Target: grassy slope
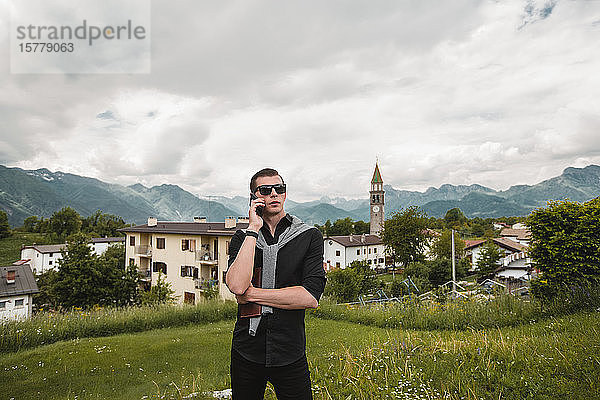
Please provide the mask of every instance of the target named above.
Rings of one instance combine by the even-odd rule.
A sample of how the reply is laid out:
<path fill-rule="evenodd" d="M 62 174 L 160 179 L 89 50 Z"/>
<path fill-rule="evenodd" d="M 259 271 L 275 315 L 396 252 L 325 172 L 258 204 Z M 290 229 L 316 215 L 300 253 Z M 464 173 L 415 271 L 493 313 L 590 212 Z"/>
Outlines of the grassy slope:
<path fill-rule="evenodd" d="M 350 393 L 354 399 L 389 398 L 466 398 L 549 399 L 553 398 L 590 399 L 597 398 L 600 387 L 600 312 L 565 317 L 514 328 L 494 329 L 483 331 L 414 331 L 388 330 L 349 323 L 307 318 L 308 352 L 316 398 L 346 398 Z M 128 399 L 153 398 L 166 394 L 166 398 L 179 398 L 176 386 L 185 394 L 198 391 L 228 388 L 228 367 L 232 322 L 225 321 L 208 325 L 156 330 L 142 333 L 69 341 L 2 356 L 0 360 L 0 396 L 14 399 L 43 398 L 52 399 L 75 398 L 81 399 L 112 398 Z"/>
<path fill-rule="evenodd" d="M 21 245 L 30 245 L 34 243 L 42 244 L 49 243 L 49 239 L 43 234 L 33 233 L 15 232 L 9 237 L 0 239 L 0 265 L 8 265 L 20 259 L 21 251 Z"/>

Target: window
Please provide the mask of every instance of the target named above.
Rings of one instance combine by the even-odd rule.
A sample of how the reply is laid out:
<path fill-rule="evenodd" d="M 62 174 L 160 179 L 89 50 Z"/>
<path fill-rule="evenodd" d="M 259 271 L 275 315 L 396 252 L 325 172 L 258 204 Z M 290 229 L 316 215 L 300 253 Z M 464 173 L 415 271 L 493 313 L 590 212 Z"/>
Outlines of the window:
<path fill-rule="evenodd" d="M 379 263 L 382 264 L 384 263 L 384 258 L 379 258 Z"/>
<path fill-rule="evenodd" d="M 135 246 L 135 236 L 130 236 L 129 239 L 129 245 L 131 246 Z"/>
<path fill-rule="evenodd" d="M 374 248 L 373 251 L 375 253 L 377 253 L 377 248 Z"/>
<path fill-rule="evenodd" d="M 189 240 L 187 239 L 182 239 L 181 243 L 181 247 L 182 251 L 184 251 L 189 250 L 190 246 Z"/>
<path fill-rule="evenodd" d="M 371 254 L 371 248 L 369 248 L 368 251 L 369 254 Z"/>
<path fill-rule="evenodd" d="M 197 267 L 189 266 L 181 266 L 181 276 L 184 277 L 189 277 L 198 278 L 198 272 L 199 272 Z"/>
<path fill-rule="evenodd" d="M 367 260 L 368 265 L 371 265 L 372 264 L 372 260 L 370 259 Z"/>
<path fill-rule="evenodd" d="M 51 260 L 49 260 L 49 265 L 52 265 L 53 261 Z"/>
<path fill-rule="evenodd" d="M 218 260 L 218 247 L 219 249 L 218 243 L 218 239 L 215 239 L 213 245 L 215 246 L 213 247 L 214 253 L 213 251 L 214 255 L 213 260 Z"/>
<path fill-rule="evenodd" d="M 167 267 L 166 263 L 162 262 L 154 262 L 153 265 L 153 272 L 159 272 L 166 275 L 167 273 Z"/>
<path fill-rule="evenodd" d="M 340 262 L 336 262 L 336 268 L 339 268 L 340 266 Z"/>
<path fill-rule="evenodd" d="M 166 242 L 165 238 L 156 238 L 156 248 L 159 249 L 165 249 L 165 246 Z"/>
<path fill-rule="evenodd" d="M 363 249 L 363 254 L 366 254 L 366 249 Z"/>
<path fill-rule="evenodd" d="M 14 270 L 10 271 L 7 271 L 7 284 L 13 284 L 15 283 L 16 275 L 16 271 Z"/>
<path fill-rule="evenodd" d="M 6 303 L 8 302 L 4 301 L 0 301 L 0 310 L 2 310 L 6 308 Z"/>
<path fill-rule="evenodd" d="M 360 249 L 357 249 L 356 252 L 357 255 L 360 255 Z"/>
<path fill-rule="evenodd" d="M 49 253 L 49 257 L 53 257 L 53 253 Z"/>
<path fill-rule="evenodd" d="M 24 303 L 24 299 L 17 299 L 19 300 L 15 300 L 15 307 L 23 307 Z"/>
<path fill-rule="evenodd" d="M 195 303 L 195 293 L 188 292 L 184 292 L 184 303 L 194 305 Z"/>
<path fill-rule="evenodd" d="M 133 258 L 129 258 L 129 265 L 132 266 L 135 264 L 135 259 Z"/>
<path fill-rule="evenodd" d="M 340 250 L 336 250 L 336 256 L 340 256 Z"/>

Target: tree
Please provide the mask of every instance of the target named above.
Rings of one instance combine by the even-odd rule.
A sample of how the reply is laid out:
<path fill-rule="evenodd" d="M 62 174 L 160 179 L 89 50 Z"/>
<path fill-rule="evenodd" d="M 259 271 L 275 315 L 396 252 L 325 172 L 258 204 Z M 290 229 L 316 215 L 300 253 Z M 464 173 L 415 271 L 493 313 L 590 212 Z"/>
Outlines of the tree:
<path fill-rule="evenodd" d="M 430 237 L 427 229 L 428 219 L 424 213 L 415 206 L 412 206 L 405 209 L 402 209 L 392 214 L 391 218 L 385 221 L 382 237 L 383 242 L 391 249 L 396 260 L 405 266 L 412 262 L 424 261 L 425 258 L 424 253 L 427 242 Z"/>
<path fill-rule="evenodd" d="M 365 222 L 361 220 L 359 220 L 354 222 L 354 226 L 353 231 L 354 234 L 369 234 L 370 232 L 370 223 Z"/>
<path fill-rule="evenodd" d="M 161 304 L 165 303 L 170 304 L 174 303 L 176 299 L 174 295 L 175 292 L 171 289 L 171 282 L 166 282 L 162 272 L 159 271 L 156 285 L 153 285 L 149 291 L 143 292 L 141 296 L 141 300 L 142 304 L 147 305 L 154 305 Z"/>
<path fill-rule="evenodd" d="M 455 228 L 459 227 L 467 221 L 466 217 L 459 208 L 452 208 L 445 213 L 444 220 L 445 224 L 447 228 Z"/>
<path fill-rule="evenodd" d="M 118 216 L 104 213 L 98 209 L 95 213 L 82 220 L 81 231 L 96 237 L 109 237 L 122 236 L 123 234 L 117 230 L 127 226 L 122 218 Z"/>
<path fill-rule="evenodd" d="M 443 284 L 452 280 L 452 262 L 450 258 L 441 257 L 429 262 L 429 281 L 433 287 Z M 465 258 L 455 262 L 456 276 L 457 281 L 463 278 L 466 274 L 469 262 Z"/>
<path fill-rule="evenodd" d="M 499 248 L 492 241 L 488 241 L 482 248 L 480 252 L 479 257 L 476 264 L 478 271 L 478 277 L 487 277 L 494 273 L 502 256 Z"/>
<path fill-rule="evenodd" d="M 541 272 L 541 277 L 532 283 L 532 293 L 546 300 L 550 300 L 568 287 L 594 285 L 600 285 L 600 197 L 582 204 L 570 201 L 559 201 L 549 202 L 547 207 L 537 209 L 530 214 L 527 220 L 527 224 L 531 231 L 531 241 L 529 254 L 535 267 Z"/>
<path fill-rule="evenodd" d="M 22 230 L 26 232 L 39 232 L 39 225 L 40 221 L 37 216 L 30 216 L 26 218 L 25 219 L 23 223 Z"/>
<path fill-rule="evenodd" d="M 88 308 L 96 305 L 107 306 L 111 305 L 122 306 L 138 303 L 137 289 L 139 284 L 139 275 L 135 268 L 125 268 L 125 251 L 123 245 L 116 245 L 109 247 L 103 255 L 98 256 L 91 252 L 88 236 L 80 233 L 71 236 L 63 254 L 63 258 L 58 261 L 58 272 L 49 291 L 53 295 L 60 306 L 69 308 L 74 306 Z"/>
<path fill-rule="evenodd" d="M 353 229 L 354 221 L 349 217 L 343 219 L 339 219 L 334 222 L 328 232 L 329 236 L 348 235 L 354 233 Z"/>
<path fill-rule="evenodd" d="M 66 207 L 58 211 L 53 213 L 49 223 L 51 231 L 56 234 L 60 238 L 65 238 L 79 232 L 82 224 L 81 218 L 77 212 L 71 207 Z"/>
<path fill-rule="evenodd" d="M 377 288 L 377 281 L 375 278 L 375 274 L 368 264 L 366 260 L 356 260 L 351 263 L 349 267 L 355 270 L 359 276 L 360 280 L 360 285 L 359 294 L 368 294 Z"/>
<path fill-rule="evenodd" d="M 447 229 L 442 232 L 442 233 L 433 243 L 431 247 L 431 251 L 434 256 L 434 258 L 438 259 L 442 258 L 451 259 L 452 255 L 452 231 Z M 462 258 L 464 252 L 465 242 L 461 239 L 458 236 L 455 231 L 454 236 L 455 254 L 456 260 Z"/>
<path fill-rule="evenodd" d="M 361 283 L 361 278 L 358 272 L 353 268 L 347 268 L 343 269 L 336 269 L 327 273 L 327 284 L 325 290 L 325 295 L 333 297 L 337 302 L 347 302 L 356 301 L 356 300 L 360 293 Z"/>
<path fill-rule="evenodd" d="M 0 210 L 0 239 L 5 238 L 10 236 L 11 234 L 10 226 L 8 220 L 8 216 L 5 211 Z"/>
<path fill-rule="evenodd" d="M 54 290 L 59 304 L 64 307 L 90 307 L 101 302 L 102 290 L 102 271 L 97 268 L 97 256 L 93 254 L 88 244 L 90 239 L 85 235 L 79 234 L 73 237 L 68 243 L 63 253 L 63 257 L 58 262 L 59 268 L 59 273 L 55 282 Z"/>
<path fill-rule="evenodd" d="M 135 266 L 125 268 L 125 247 L 121 244 L 115 244 L 108 247 L 104 253 L 97 259 L 98 267 L 102 272 L 105 279 L 104 281 L 105 289 L 102 297 L 106 299 L 105 304 L 112 304 L 118 306 L 122 306 L 131 305 L 139 303 L 139 294 L 140 276 Z"/>

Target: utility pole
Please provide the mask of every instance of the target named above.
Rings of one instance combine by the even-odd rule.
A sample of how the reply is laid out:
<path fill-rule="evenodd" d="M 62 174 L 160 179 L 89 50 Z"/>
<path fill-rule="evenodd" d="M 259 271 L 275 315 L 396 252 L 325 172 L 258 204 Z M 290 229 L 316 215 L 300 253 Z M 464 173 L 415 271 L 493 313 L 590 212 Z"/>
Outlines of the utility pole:
<path fill-rule="evenodd" d="M 456 292 L 456 278 L 455 257 L 455 250 L 454 235 L 454 231 L 452 228 L 451 232 L 451 236 L 452 254 L 452 273 L 453 291 Z"/>

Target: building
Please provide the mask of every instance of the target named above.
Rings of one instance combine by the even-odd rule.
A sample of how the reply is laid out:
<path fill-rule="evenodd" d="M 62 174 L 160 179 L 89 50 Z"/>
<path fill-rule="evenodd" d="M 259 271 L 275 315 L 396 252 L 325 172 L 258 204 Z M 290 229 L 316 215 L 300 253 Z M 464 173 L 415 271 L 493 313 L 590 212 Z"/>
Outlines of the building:
<path fill-rule="evenodd" d="M 506 238 L 526 246 L 529 246 L 531 239 L 531 233 L 529 229 L 525 228 L 521 228 L 517 229 L 513 228 L 505 228 L 501 230 L 500 235 L 501 237 Z"/>
<path fill-rule="evenodd" d="M 235 299 L 224 283 L 224 275 L 228 265 L 228 249 L 231 238 L 238 229 L 245 229 L 248 225 L 248 218 L 227 217 L 224 222 L 207 222 L 205 218 L 196 217 L 193 222 L 167 222 L 159 221 L 155 218 L 149 218 L 147 224 L 120 229 L 126 234 L 126 265 L 135 264 L 143 275 L 148 285 L 155 285 L 160 273 L 164 275 L 165 281 L 170 283 L 180 303 L 196 304 L 204 291 L 217 286 L 221 299 Z"/>
<path fill-rule="evenodd" d="M 366 235 L 361 235 L 332 236 L 324 238 L 324 261 L 326 270 L 330 270 L 336 268 L 345 268 L 350 265 L 353 261 L 365 261 L 372 269 L 385 267 L 385 247 L 380 237 L 372 234 Z"/>
<path fill-rule="evenodd" d="M 27 262 L 29 264 L 34 275 L 41 274 L 51 269 L 57 269 L 57 263 L 62 257 L 62 252 L 66 246 L 66 244 L 45 245 L 39 245 L 35 244 L 28 246 L 22 246 L 21 251 L 21 261 Z"/>
<path fill-rule="evenodd" d="M 383 181 L 378 166 L 377 162 L 371 182 L 370 199 L 370 235 L 380 235 L 384 225 L 384 204 L 385 206 L 384 196 Z"/>
<path fill-rule="evenodd" d="M 33 305 L 32 296 L 39 292 L 35 279 L 29 264 L 16 264 L 0 267 L 0 321 L 13 320 L 20 320 L 29 318 L 32 314 L 32 307 Z"/>
<path fill-rule="evenodd" d="M 467 240 L 465 243 L 465 257 L 467 257 L 471 263 L 471 271 L 476 270 L 481 251 L 487 240 Z M 505 257 L 515 253 L 523 252 L 527 250 L 527 246 L 507 238 L 494 238 L 490 240 L 501 249 L 501 254 Z"/>
<path fill-rule="evenodd" d="M 56 269 L 58 261 L 62 258 L 62 254 L 67 244 L 41 245 L 33 244 L 35 245 L 22 246 L 21 251 L 21 260 L 30 264 L 32 271 L 34 275 L 41 274 L 51 269 Z M 120 243 L 124 245 L 125 237 L 112 237 L 108 238 L 92 238 L 90 245 L 93 253 L 100 255 L 104 253 L 109 246 Z"/>
<path fill-rule="evenodd" d="M 370 195 L 370 234 L 356 235 L 334 236 L 324 238 L 324 263 L 326 271 L 336 268 L 345 268 L 350 265 L 353 261 L 366 261 L 369 266 L 374 269 L 379 268 L 384 268 L 386 263 L 384 251 L 385 247 L 380 237 L 380 234 L 384 226 L 384 205 L 385 203 L 382 177 L 377 162 L 371 182 Z"/>
<path fill-rule="evenodd" d="M 116 244 L 120 244 L 125 245 L 125 236 L 122 237 L 115 237 L 93 238 L 91 240 L 91 246 L 92 252 L 98 255 L 103 254 L 107 250 L 109 246 Z"/>

